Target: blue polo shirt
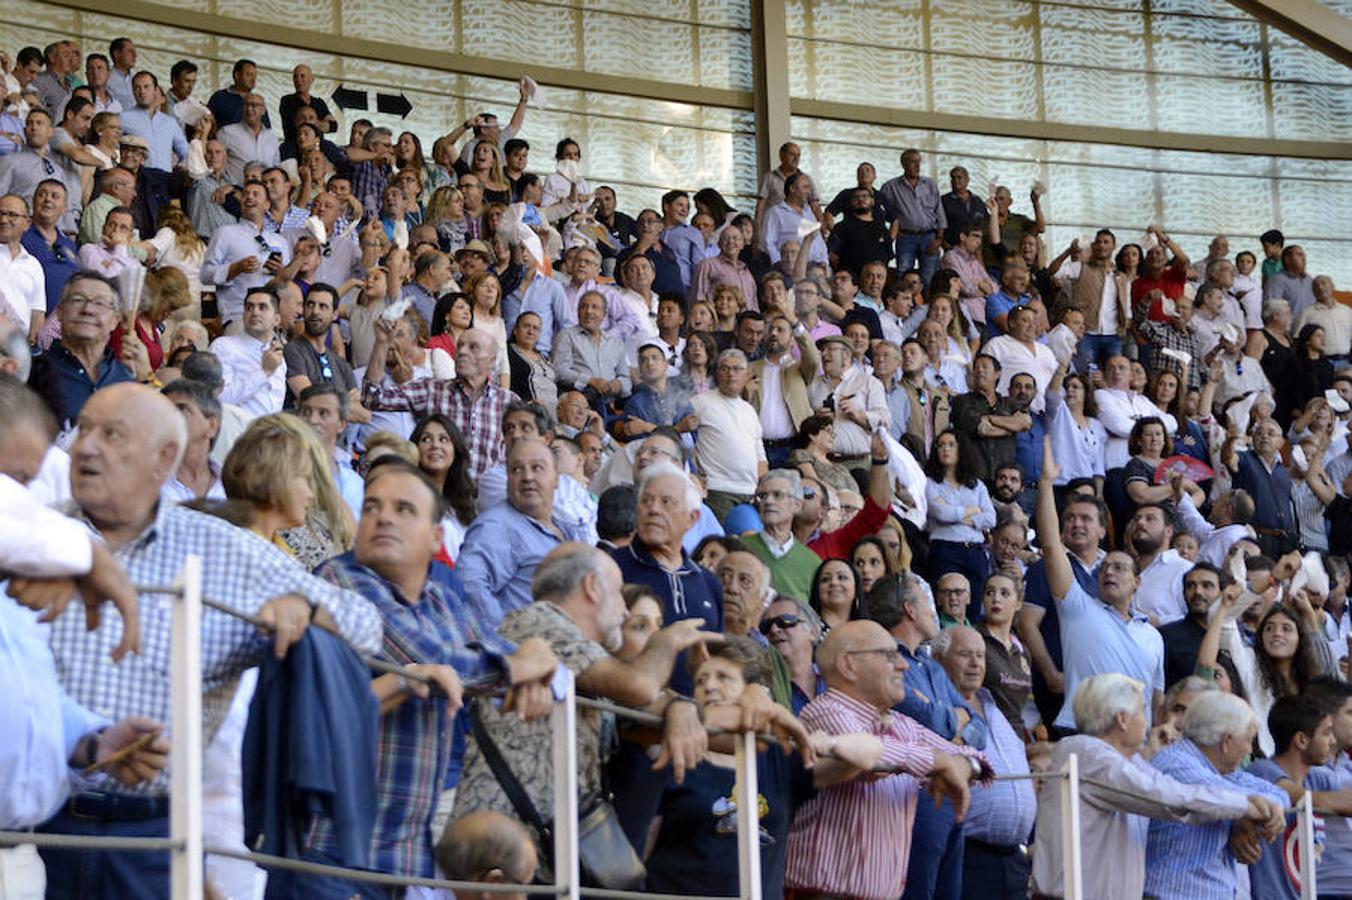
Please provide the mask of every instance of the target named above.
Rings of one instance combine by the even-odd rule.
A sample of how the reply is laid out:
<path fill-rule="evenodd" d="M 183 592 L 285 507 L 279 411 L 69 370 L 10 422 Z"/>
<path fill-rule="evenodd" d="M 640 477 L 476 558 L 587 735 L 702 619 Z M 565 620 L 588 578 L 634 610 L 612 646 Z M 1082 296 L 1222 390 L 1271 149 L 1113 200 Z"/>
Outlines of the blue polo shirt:
<path fill-rule="evenodd" d="M 45 276 L 47 310 L 49 314 L 54 311 L 66 283 L 80 268 L 77 258 L 78 245 L 58 229 L 56 241 L 49 244 L 33 224 L 21 236 L 22 247 L 40 263 Z"/>
<path fill-rule="evenodd" d="M 95 391 L 113 384 L 135 381 L 135 377 L 130 369 L 113 356 L 111 347 L 107 348 L 96 373 L 92 376 L 84 368 L 80 361 L 57 338 L 48 350 L 33 359 L 29 384 L 45 401 L 63 428 L 75 421 L 84 404 Z"/>
<path fill-rule="evenodd" d="M 1089 595 L 1076 580 L 1065 597 L 1059 601 L 1059 616 L 1066 688 L 1065 702 L 1054 724 L 1064 728 L 1076 728 L 1072 706 L 1072 700 L 1080 682 L 1096 674 L 1119 673 L 1140 681 L 1147 690 L 1145 714 L 1148 724 L 1151 718 L 1149 691 L 1164 691 L 1163 659 L 1164 653 L 1162 638 L 1146 617 L 1137 615 L 1124 620 L 1116 609 Z"/>

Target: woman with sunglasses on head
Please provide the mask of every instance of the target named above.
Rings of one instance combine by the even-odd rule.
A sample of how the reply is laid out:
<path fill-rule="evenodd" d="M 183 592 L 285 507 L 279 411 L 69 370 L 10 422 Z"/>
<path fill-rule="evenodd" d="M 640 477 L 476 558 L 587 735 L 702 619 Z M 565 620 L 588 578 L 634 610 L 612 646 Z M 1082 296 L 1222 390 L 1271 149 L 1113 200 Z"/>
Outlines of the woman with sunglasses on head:
<path fill-rule="evenodd" d="M 670 783 L 662 793 L 653 827 L 653 847 L 647 859 L 647 890 L 660 893 L 736 896 L 738 879 L 737 803 L 746 801 L 739 797 L 731 735 L 712 740 L 704 759 L 678 784 Z M 874 767 L 882 755 L 882 742 L 871 734 L 829 735 L 819 731 L 810 735 L 788 710 L 779 706 L 771 727 L 792 731 L 800 747 L 792 754 L 773 742 L 756 754 L 758 793 L 756 800 L 763 898 L 782 898 L 789 829 L 796 809 L 819 789 L 846 781 Z M 770 679 L 761 649 L 748 638 L 729 638 L 727 644 L 711 647 L 708 658 L 694 667 L 695 699 L 706 723 L 740 731 L 743 692 L 764 689 Z M 807 769 L 803 757 L 805 743 L 817 756 L 815 766 Z"/>

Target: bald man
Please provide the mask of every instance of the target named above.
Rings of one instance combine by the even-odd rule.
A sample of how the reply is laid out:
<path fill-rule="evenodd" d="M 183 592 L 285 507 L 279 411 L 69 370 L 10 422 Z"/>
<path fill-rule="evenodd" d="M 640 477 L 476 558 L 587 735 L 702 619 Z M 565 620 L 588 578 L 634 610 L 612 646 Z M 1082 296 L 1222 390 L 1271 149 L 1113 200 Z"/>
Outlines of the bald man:
<path fill-rule="evenodd" d="M 292 73 L 293 84 L 295 91 L 282 97 L 279 103 L 279 113 L 285 141 L 294 142 L 296 137 L 295 115 L 303 107 L 310 107 L 317 116 L 317 126 L 322 134 L 336 133 L 337 129 L 336 121 L 330 112 L 325 101 L 320 97 L 312 95 L 311 91 L 314 81 L 313 70 L 307 65 L 301 64 L 294 67 Z"/>
<path fill-rule="evenodd" d="M 211 609 L 202 612 L 203 728 L 213 734 L 227 711 L 229 693 L 220 690 L 271 649 L 282 656 L 312 622 L 336 632 L 361 653 L 374 654 L 381 648 L 382 623 L 379 612 L 368 600 L 309 575 L 282 551 L 220 519 L 158 501 L 162 486 L 178 466 L 188 439 L 185 419 L 165 396 L 142 384 L 117 384 L 94 393 L 78 414 L 79 433 L 71 447 L 71 490 L 80 512 L 138 585 L 172 583 L 191 554 L 201 558 L 203 594 L 272 625 L 276 637 L 266 637 L 246 621 Z M 87 630 L 84 615 L 68 609 L 51 624 L 50 644 L 64 688 L 74 701 L 114 719 L 137 715 L 162 722 L 170 721 L 170 624 L 155 598 L 146 598 L 142 609 L 144 650 L 135 666 L 108 666 L 103 657 L 121 639 L 122 621 L 107 616 L 95 630 Z M 42 828 L 57 833 L 153 836 L 168 835 L 168 779 L 161 773 L 133 797 L 120 793 L 118 784 L 102 774 L 92 777 L 89 788 Z M 106 851 L 53 848 L 42 852 L 52 896 L 98 896 L 106 885 L 122 886 L 127 894 L 150 898 L 169 897 L 169 863 L 163 854 L 117 854 Z"/>
<path fill-rule="evenodd" d="M 875 898 L 901 897 L 905 884 L 920 779 L 927 778 L 930 796 L 950 798 L 961 819 L 970 801 L 969 783 L 989 776 L 992 768 L 980 752 L 948 742 L 892 709 L 905 695 L 903 674 L 908 666 L 894 639 L 880 624 L 860 619 L 832 629 L 818 650 L 817 659 L 828 689 L 803 708 L 800 718 L 810 731 L 821 730 L 830 734 L 873 733 L 884 742 L 881 766 L 895 768 L 897 773 L 866 783 L 820 791 L 800 809 L 790 832 L 785 885 L 802 893 Z"/>
<path fill-rule="evenodd" d="M 465 815 L 450 825 L 436 846 L 436 862 L 443 873 L 448 879 L 492 883 L 530 884 L 534 878 L 538 863 L 536 851 L 528 833 L 520 823 L 503 813 L 490 810 L 479 810 Z M 477 892 L 456 890 L 456 900 L 526 900 L 526 893 Z"/>

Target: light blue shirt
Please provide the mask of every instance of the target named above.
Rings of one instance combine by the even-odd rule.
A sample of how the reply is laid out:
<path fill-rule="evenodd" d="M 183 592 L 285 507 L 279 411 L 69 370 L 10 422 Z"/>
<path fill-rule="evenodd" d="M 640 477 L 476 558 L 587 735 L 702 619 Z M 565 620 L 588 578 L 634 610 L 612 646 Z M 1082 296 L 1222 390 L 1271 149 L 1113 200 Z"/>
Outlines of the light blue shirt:
<path fill-rule="evenodd" d="M 1317 882 L 1321 892 L 1326 894 L 1341 895 L 1352 894 L 1352 821 L 1345 817 L 1333 816 L 1324 816 L 1326 839 L 1326 844 L 1317 868 Z M 1352 789 L 1352 761 L 1345 752 L 1340 751 L 1336 755 L 1332 769 L 1338 791 Z"/>
<path fill-rule="evenodd" d="M 269 255 L 275 251 L 280 253 L 284 265 L 290 262 L 291 252 L 289 242 L 277 232 L 262 231 L 245 220 L 235 224 L 223 226 L 216 231 L 208 245 L 200 272 L 201 283 L 216 285 L 219 314 L 223 323 L 241 319 L 243 312 L 244 298 L 250 288 L 266 284 L 273 276 L 264 268 Z M 232 280 L 227 276 L 231 264 L 248 256 L 257 257 L 259 268 L 251 273 L 241 273 Z"/>
<path fill-rule="evenodd" d="M 964 832 L 965 836 L 1005 848 L 1025 844 L 1029 841 L 1037 813 L 1036 793 L 1031 779 L 1014 781 L 997 781 L 988 786 L 975 789 L 971 792 L 971 805 L 965 819 Z M 1026 775 L 1030 773 L 1025 745 L 999 709 L 992 694 L 984 687 L 977 691 L 989 729 L 989 736 L 984 751 L 997 776 L 1010 775 Z"/>
<path fill-rule="evenodd" d="M 764 249 L 773 263 L 778 264 L 781 258 L 781 246 L 788 241 L 800 241 L 797 230 L 802 222 L 816 222 L 810 206 L 804 205 L 801 212 L 795 210 L 784 201 L 767 211 L 762 224 Z M 829 264 L 826 247 L 823 241 L 819 239 L 812 242 L 808 257 L 810 262 L 825 264 Z"/>
<path fill-rule="evenodd" d="M 598 503 L 587 488 L 570 475 L 560 475 L 554 496 L 552 509 L 554 520 L 568 528 L 579 530 L 584 534 L 583 542 L 593 545 L 597 544 L 596 523 Z M 480 509 L 489 509 L 507 501 L 507 475 L 505 462 L 499 462 L 485 470 L 476 483 Z"/>
<path fill-rule="evenodd" d="M 964 485 L 955 487 L 945 482 L 938 482 L 928 478 L 926 487 L 927 513 L 927 528 L 931 540 L 940 540 L 961 543 L 976 543 L 985 541 L 984 530 L 992 528 L 996 525 L 996 514 L 985 484 L 978 479 L 972 487 Z M 980 511 L 969 524 L 963 520 L 967 507 L 978 507 Z"/>
<path fill-rule="evenodd" d="M 480 620 L 496 628 L 507 612 L 524 607 L 533 602 L 531 583 L 536 568 L 547 553 L 565 540 L 586 541 L 586 536 L 560 522 L 553 523 L 558 533 L 507 504 L 500 504 L 480 513 L 468 527 L 456 565 L 456 571 L 465 585 L 467 598 Z"/>
<path fill-rule="evenodd" d="M 885 386 L 885 397 L 890 414 L 890 433 L 895 440 L 900 441 L 907 431 L 911 412 L 909 399 L 905 390 L 898 381 L 894 381 L 891 385 Z"/>
<path fill-rule="evenodd" d="M 700 541 L 709 536 L 725 536 L 725 531 L 712 510 L 707 505 L 702 503 L 699 517 L 694 526 L 687 531 L 682 541 L 683 550 L 688 554 L 692 554 Z"/>
<path fill-rule="evenodd" d="M 106 88 L 109 94 L 119 102 L 124 110 L 135 109 L 134 92 L 132 88 L 132 82 L 136 69 L 124 73 L 114 66 L 110 66 Z"/>
<path fill-rule="evenodd" d="M 704 239 L 702 233 L 689 224 L 680 224 L 663 230 L 661 241 L 674 253 L 680 272 L 680 278 L 683 290 L 688 290 L 695 267 L 704 259 Z"/>
<path fill-rule="evenodd" d="M 0 829 L 25 829 L 42 823 L 58 810 L 68 794 L 73 773 L 66 763 L 81 737 L 109 723 L 80 706 L 61 689 L 48 639 L 51 626 L 38 624 L 39 613 L 22 607 L 7 596 L 0 596 L 0 683 L 4 684 L 5 702 L 0 705 L 0 781 L 5 787 L 0 793 Z"/>
<path fill-rule="evenodd" d="M 147 163 L 148 167 L 169 171 L 173 169 L 172 152 L 181 162 L 187 159 L 189 147 L 180 123 L 173 115 L 157 111 L 152 113 L 140 108 L 130 108 L 120 113 L 123 133 L 143 137 L 151 144 Z M 110 79 L 109 87 L 111 92 L 112 83 Z"/>
<path fill-rule="evenodd" d="M 1164 691 L 1162 637 L 1145 616 L 1136 615 L 1124 620 L 1116 609 L 1089 595 L 1073 580 L 1069 593 L 1057 603 L 1066 685 L 1065 702 L 1054 723 L 1060 727 L 1075 728 L 1075 721 L 1071 703 L 1080 682 L 1094 674 L 1119 673 L 1140 681 L 1150 691 Z M 1151 720 L 1152 704 L 1147 696 L 1145 712 L 1147 723 Z"/>
<path fill-rule="evenodd" d="M 1190 824 L 1160 819 L 1151 819 L 1147 844 L 1145 894 L 1158 897 L 1187 897 L 1191 900 L 1232 900 L 1236 894 L 1236 861 L 1228 846 L 1232 821 L 1223 819 L 1200 824 Z M 1182 783 L 1234 790 L 1245 795 L 1259 794 L 1287 805 L 1285 793 L 1242 770 L 1223 776 L 1190 740 L 1183 738 L 1165 747 L 1150 762 L 1156 769 Z"/>

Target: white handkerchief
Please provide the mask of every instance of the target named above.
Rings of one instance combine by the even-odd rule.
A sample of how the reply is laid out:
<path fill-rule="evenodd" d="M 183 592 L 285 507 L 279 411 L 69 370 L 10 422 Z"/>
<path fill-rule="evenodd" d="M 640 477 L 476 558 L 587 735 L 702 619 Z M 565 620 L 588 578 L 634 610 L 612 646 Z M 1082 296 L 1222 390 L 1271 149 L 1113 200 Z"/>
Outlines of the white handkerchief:
<path fill-rule="evenodd" d="M 1352 408 L 1334 389 L 1329 389 L 1324 392 L 1324 396 L 1331 410 L 1339 414 L 1347 412 Z"/>
<path fill-rule="evenodd" d="M 819 221 L 803 219 L 798 223 L 797 230 L 797 236 L 800 241 L 804 240 L 807 236 L 822 228 Z"/>
<path fill-rule="evenodd" d="M 526 92 L 528 105 L 539 108 L 543 106 L 542 93 L 538 84 L 531 76 L 526 76 L 522 79 L 526 87 Z"/>

